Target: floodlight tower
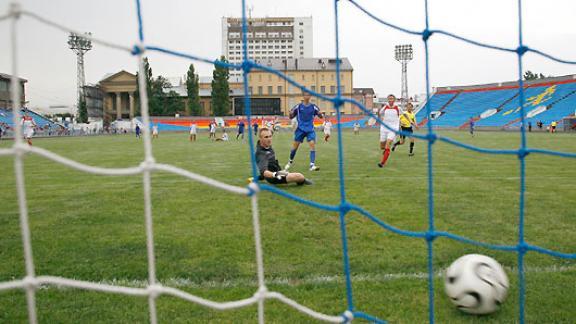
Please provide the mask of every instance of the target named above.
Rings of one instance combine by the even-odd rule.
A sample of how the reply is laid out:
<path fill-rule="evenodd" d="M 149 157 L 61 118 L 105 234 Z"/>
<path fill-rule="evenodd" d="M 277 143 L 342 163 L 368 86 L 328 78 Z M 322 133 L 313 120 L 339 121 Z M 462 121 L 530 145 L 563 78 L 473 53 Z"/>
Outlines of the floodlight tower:
<path fill-rule="evenodd" d="M 402 64 L 401 89 L 401 99 L 400 99 L 403 110 L 407 101 L 408 102 L 408 96 L 407 73 L 407 63 L 413 59 L 413 53 L 412 44 L 406 45 L 395 45 L 395 59 Z"/>
<path fill-rule="evenodd" d="M 84 65 L 84 54 L 88 51 L 92 49 L 92 44 L 90 40 L 79 35 L 71 33 L 69 37 L 68 44 L 70 49 L 72 49 L 77 56 L 77 82 L 78 86 L 77 93 L 77 109 L 75 114 L 77 114 L 81 102 L 85 100 L 84 93 L 85 80 Z M 88 36 L 91 36 L 91 33 L 84 33 Z"/>

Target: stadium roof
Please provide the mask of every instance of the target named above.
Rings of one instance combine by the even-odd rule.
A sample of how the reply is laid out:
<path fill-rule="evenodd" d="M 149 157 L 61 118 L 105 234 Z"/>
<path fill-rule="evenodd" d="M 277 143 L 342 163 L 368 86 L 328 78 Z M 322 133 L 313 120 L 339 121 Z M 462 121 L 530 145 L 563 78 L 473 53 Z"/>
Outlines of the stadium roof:
<path fill-rule="evenodd" d="M 10 80 L 12 77 L 13 76 L 8 74 L 2 73 L 0 73 L 0 79 L 5 79 Z M 27 80 L 22 78 L 19 78 L 20 81 L 27 82 Z"/>

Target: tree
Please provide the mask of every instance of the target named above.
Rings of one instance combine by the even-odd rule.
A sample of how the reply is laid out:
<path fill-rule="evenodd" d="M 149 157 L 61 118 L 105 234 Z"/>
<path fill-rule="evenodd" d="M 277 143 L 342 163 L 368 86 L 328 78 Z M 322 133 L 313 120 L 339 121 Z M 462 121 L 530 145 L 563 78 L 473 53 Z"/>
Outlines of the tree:
<path fill-rule="evenodd" d="M 529 80 L 543 79 L 546 78 L 542 73 L 536 74 L 538 73 L 534 73 L 529 70 L 527 70 L 524 74 L 524 80 L 528 81 Z M 547 77 L 551 77 L 553 76 L 549 76 Z"/>
<path fill-rule="evenodd" d="M 183 106 L 182 101 L 178 93 L 172 90 L 168 93 L 168 94 L 164 99 L 165 104 L 164 107 L 164 115 L 169 116 L 173 116 L 181 111 Z"/>
<path fill-rule="evenodd" d="M 85 99 L 81 99 L 78 107 L 79 113 L 78 122 L 81 123 L 87 123 L 88 121 L 87 107 Z"/>
<path fill-rule="evenodd" d="M 167 115 L 167 109 L 165 106 L 165 100 L 166 95 L 164 89 L 170 88 L 171 86 L 170 82 L 162 76 L 158 76 L 157 78 L 153 80 L 151 88 L 151 94 L 149 99 L 150 113 L 152 115 L 159 116 L 163 115 Z"/>
<path fill-rule="evenodd" d="M 199 77 L 195 72 L 194 65 L 191 63 L 189 69 L 187 73 L 186 83 L 188 100 L 188 113 L 193 116 L 199 116 L 203 114 L 202 109 L 200 105 L 199 88 Z"/>
<path fill-rule="evenodd" d="M 150 112 L 153 111 L 151 104 L 152 90 L 153 77 L 152 76 L 152 71 L 147 57 L 144 57 L 144 69 L 146 73 L 146 87 L 148 96 Z M 136 80 L 137 84 L 135 96 L 137 103 L 135 111 L 135 115 L 141 115 L 141 107 L 138 76 L 139 78 L 139 71 L 136 74 Z"/>
<path fill-rule="evenodd" d="M 229 72 L 228 68 L 223 66 L 215 65 L 215 68 L 213 72 L 213 79 L 211 85 L 212 86 L 211 99 L 212 112 L 213 116 L 221 116 L 228 115 L 230 110 L 229 103 L 229 85 L 228 80 L 229 76 Z M 221 56 L 220 61 L 225 63 L 227 62 L 224 56 Z"/>

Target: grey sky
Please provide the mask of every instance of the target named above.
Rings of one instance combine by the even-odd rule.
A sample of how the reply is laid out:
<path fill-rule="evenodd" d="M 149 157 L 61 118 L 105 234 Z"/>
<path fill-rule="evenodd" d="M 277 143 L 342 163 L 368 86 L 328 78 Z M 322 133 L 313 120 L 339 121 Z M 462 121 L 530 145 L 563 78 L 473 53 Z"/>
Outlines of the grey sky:
<path fill-rule="evenodd" d="M 372 87 L 381 95 L 400 92 L 400 64 L 393 59 L 394 45 L 410 43 L 415 47 L 414 61 L 408 65 L 409 92 L 413 94 L 425 92 L 423 41 L 419 37 L 401 33 L 374 21 L 345 0 L 341 0 L 339 6 L 340 38 L 340 55 L 349 58 L 354 68 L 354 87 Z M 212 59 L 217 58 L 221 53 L 220 18 L 224 16 L 241 16 L 241 0 L 192 1 L 188 0 L 142 0 L 145 43 Z M 67 34 L 25 17 L 19 21 L 19 74 L 28 80 L 28 98 L 32 107 L 75 103 L 76 89 L 76 57 L 67 46 Z M 512 48 L 518 45 L 517 1 L 504 0 L 465 1 L 461 0 L 429 0 L 429 21 L 431 29 L 442 29 L 465 37 L 495 45 Z M 131 47 L 138 39 L 135 1 L 131 0 L 20 0 L 22 8 L 74 29 L 91 32 L 96 37 Z M 516 55 L 477 47 L 439 35 L 433 35 L 429 42 L 431 86 L 463 85 L 513 80 L 519 76 Z M 573 21 L 576 16 L 576 0 L 525 0 L 523 4 L 524 44 L 566 60 L 576 60 L 576 29 Z M 253 7 L 252 16 L 313 16 L 314 57 L 329 57 L 335 54 L 334 20 L 334 6 L 331 0 L 252 0 L 247 3 Z M 424 30 L 424 0 L 382 1 L 356 0 L 381 19 L 411 30 Z M 136 60 L 131 55 L 96 44 L 85 58 L 87 83 L 97 83 L 104 75 L 122 70 L 136 72 Z M 190 61 L 156 53 L 149 53 L 153 74 L 168 77 L 181 76 L 186 73 Z M 548 75 L 576 74 L 576 66 L 556 63 L 532 54 L 526 54 L 523 68 Z M 9 45 L 9 21 L 0 21 L 0 72 L 12 73 Z M 211 76 L 213 66 L 195 61 L 196 68 L 202 76 Z M 0 16 L 7 12 L 10 0 L 0 0 Z"/>

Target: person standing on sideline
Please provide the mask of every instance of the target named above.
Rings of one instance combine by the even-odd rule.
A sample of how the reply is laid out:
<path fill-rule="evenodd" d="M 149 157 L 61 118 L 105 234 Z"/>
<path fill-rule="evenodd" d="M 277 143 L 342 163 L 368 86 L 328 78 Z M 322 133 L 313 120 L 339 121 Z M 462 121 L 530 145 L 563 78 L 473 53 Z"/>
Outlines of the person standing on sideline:
<path fill-rule="evenodd" d="M 195 123 L 191 123 L 190 125 L 190 129 L 189 134 L 190 132 L 189 139 L 191 141 L 196 141 L 197 129 L 197 127 Z"/>
<path fill-rule="evenodd" d="M 325 142 L 328 142 L 331 135 L 331 132 L 332 124 L 330 120 L 330 119 L 327 118 L 324 124 L 324 128 L 323 130 L 324 134 L 324 138 Z"/>
<path fill-rule="evenodd" d="M 528 125 L 528 131 L 531 132 L 532 130 L 532 124 L 529 120 Z"/>
<path fill-rule="evenodd" d="M 396 97 L 391 93 L 387 98 L 389 102 L 382 107 L 379 112 L 379 119 L 384 123 L 380 125 L 380 147 L 383 151 L 382 160 L 377 164 L 381 169 L 385 165 L 389 157 L 392 143 L 400 126 L 400 117 L 403 113 L 399 107 L 395 103 Z"/>
<path fill-rule="evenodd" d="M 157 138 L 158 138 L 158 132 L 159 132 L 158 128 L 158 124 L 154 124 L 152 128 L 152 139 Z"/>
<path fill-rule="evenodd" d="M 137 138 L 140 138 L 141 133 L 141 129 L 139 125 L 137 124 L 135 128 L 135 134 Z"/>
<path fill-rule="evenodd" d="M 413 107 L 412 103 L 407 103 L 406 105 L 407 111 L 400 116 L 400 124 L 402 132 L 409 133 L 413 133 L 413 127 L 418 129 Z M 395 151 L 395 148 L 399 145 L 404 145 L 406 136 L 404 135 L 400 135 L 400 139 L 392 146 L 392 151 Z M 410 143 L 409 156 L 414 156 L 413 150 L 415 141 L 413 137 L 410 137 Z"/>
<path fill-rule="evenodd" d="M 359 135 L 360 125 L 358 121 L 356 121 L 353 126 L 354 131 L 354 135 Z"/>
<path fill-rule="evenodd" d="M 236 139 L 239 140 L 237 139 L 241 136 L 242 141 L 244 138 L 244 131 L 245 125 L 243 121 L 241 120 L 240 119 L 237 125 L 237 135 Z"/>
<path fill-rule="evenodd" d="M 215 140 L 216 138 L 216 123 L 212 121 L 209 126 L 209 139 Z"/>
<path fill-rule="evenodd" d="M 259 127 L 258 122 L 259 121 L 255 120 L 252 125 L 255 137 L 256 136 L 258 135 L 258 129 Z"/>
<path fill-rule="evenodd" d="M 471 117 L 469 121 L 469 131 L 472 137 L 474 137 L 474 132 L 475 122 L 473 118 Z"/>
<path fill-rule="evenodd" d="M 299 146 L 306 137 L 310 147 L 310 164 L 309 171 L 318 171 L 319 167 L 315 165 L 315 156 L 316 158 L 315 144 L 316 136 L 314 128 L 314 117 L 317 116 L 323 119 L 323 115 L 318 107 L 314 104 L 310 102 L 311 95 L 308 93 L 304 93 L 303 98 L 303 102 L 293 107 L 290 112 L 290 118 L 297 118 L 298 126 L 294 134 L 294 139 L 293 146 L 290 152 L 289 160 L 284 169 L 286 171 L 291 167 L 294 162 L 294 158 L 299 147 Z"/>

